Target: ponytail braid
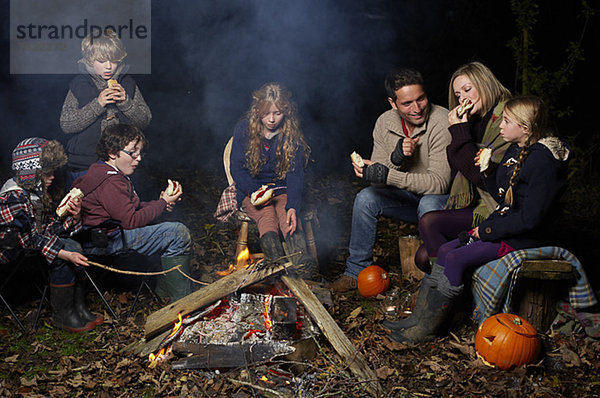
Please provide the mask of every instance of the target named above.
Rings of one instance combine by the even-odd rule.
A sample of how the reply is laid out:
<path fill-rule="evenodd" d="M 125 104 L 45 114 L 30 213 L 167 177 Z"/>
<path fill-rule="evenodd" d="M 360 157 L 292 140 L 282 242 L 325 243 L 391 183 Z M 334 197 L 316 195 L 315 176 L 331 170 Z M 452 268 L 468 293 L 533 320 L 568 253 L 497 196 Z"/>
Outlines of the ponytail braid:
<path fill-rule="evenodd" d="M 505 203 L 506 203 L 512 206 L 513 204 L 513 189 L 512 189 L 515 184 L 523 163 L 529 154 L 532 144 L 536 141 L 531 134 L 527 139 L 526 143 L 521 152 L 510 179 L 508 188 L 505 195 Z"/>

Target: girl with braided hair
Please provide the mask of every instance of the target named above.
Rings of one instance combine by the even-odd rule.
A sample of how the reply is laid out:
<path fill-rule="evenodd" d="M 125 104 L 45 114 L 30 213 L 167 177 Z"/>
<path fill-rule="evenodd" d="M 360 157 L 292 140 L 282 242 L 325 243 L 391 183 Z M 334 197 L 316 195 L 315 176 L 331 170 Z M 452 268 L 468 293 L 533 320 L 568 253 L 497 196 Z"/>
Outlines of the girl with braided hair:
<path fill-rule="evenodd" d="M 495 210 L 476 227 L 468 232 L 463 232 L 458 238 L 441 246 L 430 277 L 435 283 L 426 286 L 425 299 L 421 301 L 420 308 L 415 308 L 416 325 L 404 329 L 392 328 L 391 340 L 401 342 L 409 341 L 416 342 L 430 340 L 445 319 L 454 300 L 463 291 L 463 275 L 467 269 L 476 267 L 501 257 L 514 250 L 545 246 L 551 243 L 550 224 L 556 218 L 558 210 L 558 200 L 566 184 L 567 166 L 570 150 L 559 138 L 549 136 L 546 124 L 546 110 L 540 98 L 529 96 L 520 96 L 507 101 L 502 116 L 499 135 L 510 144 L 499 164 L 490 166 L 482 176 L 483 182 L 498 204 Z M 475 164 L 479 165 L 479 152 L 475 158 Z"/>
<path fill-rule="evenodd" d="M 230 158 L 231 172 L 236 188 L 236 198 L 239 206 L 257 223 L 261 246 L 266 256 L 274 262 L 285 256 L 280 236 L 280 231 L 284 238 L 290 253 L 302 253 L 300 259 L 292 258 L 294 264 L 300 265 L 296 272 L 305 279 L 312 279 L 316 271 L 316 263 L 309 254 L 297 219 L 302 205 L 302 196 L 304 180 L 304 171 L 310 155 L 310 148 L 304 140 L 292 94 L 279 83 L 267 83 L 252 93 L 252 104 L 245 117 L 241 119 L 235 127 Z M 260 192 L 263 186 L 271 187 L 272 197 L 265 203 L 256 206 L 251 198 L 253 193 Z"/>

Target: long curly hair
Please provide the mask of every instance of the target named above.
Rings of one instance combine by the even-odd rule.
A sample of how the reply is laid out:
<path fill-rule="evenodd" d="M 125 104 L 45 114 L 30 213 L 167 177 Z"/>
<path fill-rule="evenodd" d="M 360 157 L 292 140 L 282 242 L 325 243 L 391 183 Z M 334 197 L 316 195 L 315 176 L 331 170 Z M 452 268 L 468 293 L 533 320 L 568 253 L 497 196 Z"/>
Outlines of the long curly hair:
<path fill-rule="evenodd" d="M 252 93 L 252 103 L 247 115 L 249 122 L 249 139 L 246 154 L 246 166 L 252 175 L 256 176 L 267 161 L 261 154 L 263 130 L 262 118 L 273 104 L 283 113 L 284 117 L 279 127 L 281 138 L 278 142 L 276 149 L 276 155 L 277 163 L 275 171 L 279 179 L 284 179 L 288 172 L 293 170 L 300 165 L 293 164 L 294 157 L 298 149 L 303 150 L 304 160 L 303 168 L 307 165 L 311 150 L 303 136 L 298 117 L 296 105 L 293 101 L 291 92 L 279 83 L 271 81 Z"/>
<path fill-rule="evenodd" d="M 448 98 L 449 109 L 452 109 L 459 105 L 458 99 L 454 93 L 453 84 L 457 77 L 463 75 L 467 77 L 475 87 L 481 98 L 482 106 L 481 115 L 485 115 L 494 105 L 500 101 L 509 99 L 511 95 L 510 91 L 502 85 L 489 68 L 480 62 L 475 61 L 461 66 L 453 74 L 450 80 Z"/>
<path fill-rule="evenodd" d="M 504 111 L 508 117 L 514 121 L 520 126 L 528 129 L 528 137 L 524 146 L 522 149 L 510 179 L 509 186 L 506 192 L 505 198 L 505 202 L 512 205 L 513 201 L 512 188 L 515 184 L 523 164 L 530 151 L 531 145 L 543 138 L 550 135 L 550 131 L 547 124 L 547 111 L 545 106 L 540 98 L 533 96 L 522 96 L 513 98 L 506 103 Z"/>

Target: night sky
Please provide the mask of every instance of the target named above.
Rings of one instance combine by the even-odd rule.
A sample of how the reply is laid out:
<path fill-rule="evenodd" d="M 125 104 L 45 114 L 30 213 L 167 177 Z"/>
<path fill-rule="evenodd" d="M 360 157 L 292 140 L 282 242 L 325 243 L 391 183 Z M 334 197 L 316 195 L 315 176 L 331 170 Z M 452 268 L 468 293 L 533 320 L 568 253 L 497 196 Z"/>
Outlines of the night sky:
<path fill-rule="evenodd" d="M 134 76 L 153 114 L 153 119 L 146 132 L 152 146 L 145 162 L 197 168 L 221 168 L 222 149 L 239 118 L 249 107 L 251 91 L 268 81 L 280 81 L 291 89 L 298 104 L 304 133 L 313 150 L 313 170 L 318 173 L 352 171 L 347 155 L 355 149 L 368 158 L 371 150 L 371 132 L 377 116 L 389 108 L 382 83 L 386 72 L 397 65 L 414 67 L 423 73 L 431 102 L 447 107 L 448 78 L 458 66 L 473 60 L 483 61 L 507 87 L 515 91 L 515 60 L 506 43 L 517 34 L 509 1 L 472 1 L 304 0 L 280 0 L 156 1 L 152 5 L 152 74 Z M 10 154 L 17 142 L 26 137 L 35 136 L 65 140 L 57 119 L 72 75 L 9 75 L 9 12 L 3 12 L 0 93 L 2 147 L 0 157 L 3 178 L 10 174 Z M 558 101 L 575 108 L 572 116 L 559 120 L 560 134 L 590 133 L 595 106 L 585 94 L 598 89 L 599 62 L 594 58 L 600 51 L 597 15 L 588 27 L 584 41 L 585 59 L 577 64 L 574 80 Z M 541 1 L 539 21 L 534 36 L 538 62 L 552 71 L 560 67 L 568 41 L 580 39 L 581 23 L 577 18 L 578 2 Z M 9 1 L 2 0 L 3 9 L 7 10 Z"/>

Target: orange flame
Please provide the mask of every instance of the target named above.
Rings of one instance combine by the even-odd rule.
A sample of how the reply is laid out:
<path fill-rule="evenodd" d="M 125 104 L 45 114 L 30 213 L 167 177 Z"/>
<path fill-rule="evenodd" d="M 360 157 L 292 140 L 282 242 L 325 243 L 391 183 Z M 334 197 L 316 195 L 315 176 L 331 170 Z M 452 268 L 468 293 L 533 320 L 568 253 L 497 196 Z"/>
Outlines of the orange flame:
<path fill-rule="evenodd" d="M 171 345 L 167 349 L 163 348 L 160 349 L 157 354 L 150 353 L 148 359 L 149 363 L 148 368 L 152 369 L 156 367 L 158 363 L 168 356 L 171 352 Z M 180 312 L 178 315 L 178 321 L 174 325 L 173 329 L 169 335 L 165 339 L 169 338 L 173 336 L 178 333 L 182 326 L 183 322 L 182 316 Z"/>
<path fill-rule="evenodd" d="M 269 309 L 271 301 L 273 296 L 268 296 L 265 300 L 265 311 L 263 315 L 265 319 L 265 324 L 266 330 L 270 330 L 272 326 L 272 322 L 270 318 L 270 311 Z"/>
<path fill-rule="evenodd" d="M 217 271 L 216 273 L 220 276 L 224 276 L 228 275 L 237 270 L 241 268 L 246 267 L 252 263 L 253 257 L 250 253 L 248 247 L 247 247 L 239 253 L 236 260 L 236 264 L 231 264 L 227 270 L 223 271 Z"/>

